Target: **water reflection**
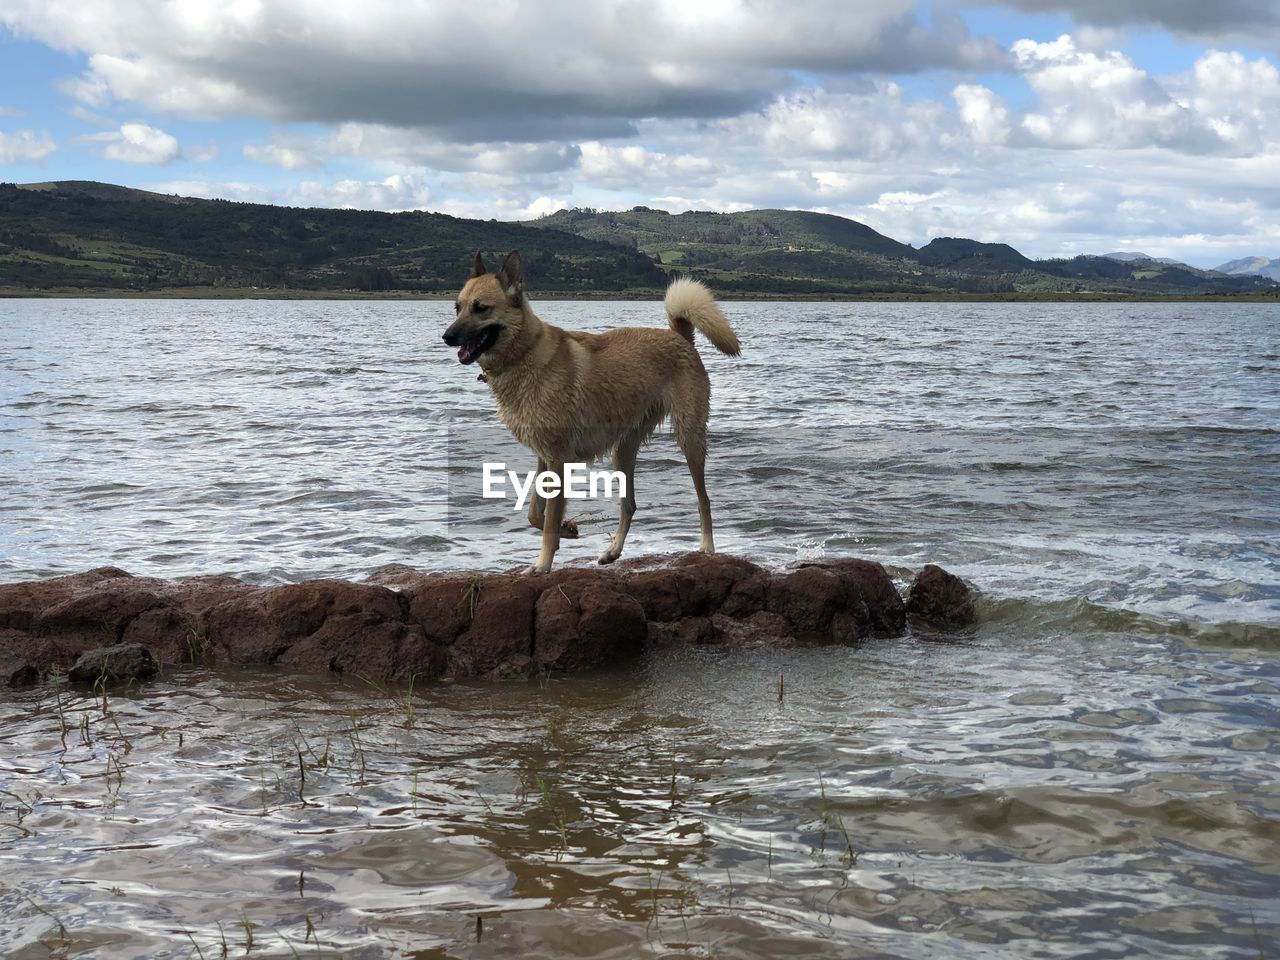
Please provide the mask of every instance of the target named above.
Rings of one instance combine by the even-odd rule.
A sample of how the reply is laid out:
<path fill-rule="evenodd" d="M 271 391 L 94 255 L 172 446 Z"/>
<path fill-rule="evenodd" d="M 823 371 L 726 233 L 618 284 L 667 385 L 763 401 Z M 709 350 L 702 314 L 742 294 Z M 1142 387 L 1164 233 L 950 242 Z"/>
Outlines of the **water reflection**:
<path fill-rule="evenodd" d="M 1280 668 L 1252 654 L 1119 634 L 1023 636 L 995 623 L 963 642 L 882 641 L 859 648 L 765 652 L 663 651 L 621 671 L 540 682 L 377 689 L 358 680 L 309 680 L 268 673 L 187 670 L 106 702 L 57 686 L 23 694 L 0 708 L 4 844 L 0 939 L 15 955 L 170 956 L 243 952 L 251 931 L 254 955 L 619 957 L 930 956 L 1252 956 L 1280 932 L 1280 801 L 1275 704 Z"/>

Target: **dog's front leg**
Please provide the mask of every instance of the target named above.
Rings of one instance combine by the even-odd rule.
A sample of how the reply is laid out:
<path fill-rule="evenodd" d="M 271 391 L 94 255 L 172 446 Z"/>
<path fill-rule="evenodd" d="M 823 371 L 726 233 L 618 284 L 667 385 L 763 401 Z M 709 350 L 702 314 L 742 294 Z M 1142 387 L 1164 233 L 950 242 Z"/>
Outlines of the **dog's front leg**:
<path fill-rule="evenodd" d="M 544 529 L 545 501 L 537 492 L 535 483 L 530 492 L 530 503 L 527 516 L 530 525 L 539 530 Z M 540 476 L 547 468 L 546 460 L 538 456 L 536 466 L 535 477 Z"/>
<path fill-rule="evenodd" d="M 543 574 L 550 571 L 555 553 L 559 546 L 561 527 L 566 505 L 564 486 L 565 466 L 563 462 L 555 462 L 548 465 L 560 480 L 556 495 L 546 500 L 544 520 L 542 526 L 542 537 L 541 550 L 537 561 L 527 572 L 533 574 Z"/>
<path fill-rule="evenodd" d="M 537 494 L 536 484 L 529 494 L 530 504 L 527 515 L 529 524 L 536 529 L 542 530 L 544 526 L 546 500 Z M 579 529 L 576 519 L 562 519 L 560 526 L 560 539 L 576 539 L 579 535 Z M 542 474 L 547 468 L 546 460 L 538 458 L 535 473 L 535 477 Z"/>

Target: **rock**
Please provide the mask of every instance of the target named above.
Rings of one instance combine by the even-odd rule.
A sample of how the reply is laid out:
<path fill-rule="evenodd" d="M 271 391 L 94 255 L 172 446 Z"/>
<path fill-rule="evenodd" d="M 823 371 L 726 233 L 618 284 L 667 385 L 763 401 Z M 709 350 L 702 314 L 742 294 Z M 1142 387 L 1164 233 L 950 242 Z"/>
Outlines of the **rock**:
<path fill-rule="evenodd" d="M 963 580 L 934 564 L 928 564 L 918 574 L 909 589 L 906 604 L 907 614 L 913 626 L 938 629 L 951 629 L 967 627 L 975 623 L 976 617 L 973 593 Z"/>
<path fill-rule="evenodd" d="M 566 671 L 581 671 L 632 658 L 644 650 L 648 637 L 648 625 L 642 605 L 616 582 L 581 577 L 542 591 L 535 605 L 533 661 L 538 668 Z"/>
<path fill-rule="evenodd" d="M 31 686 L 39 682 L 40 678 L 40 670 L 23 658 L 7 652 L 2 647 L 4 643 L 3 635 L 5 631 L 0 631 L 0 686 L 12 689 Z"/>
<path fill-rule="evenodd" d="M 147 680 L 155 676 L 158 671 L 158 666 L 148 649 L 140 644 L 131 643 L 111 646 L 87 651 L 79 657 L 68 673 L 69 678 L 75 682 L 112 685 L 128 682 L 132 680 Z"/>
<path fill-rule="evenodd" d="M 628 659 L 651 647 L 693 644 L 730 646 L 844 644 L 903 631 L 908 612 L 885 570 L 877 563 L 849 558 L 804 562 L 776 571 L 738 557 L 696 553 L 624 560 L 610 567 L 565 566 L 543 577 L 517 573 L 424 573 L 399 565 L 381 568 L 365 582 L 322 580 L 272 587 L 254 587 L 224 576 L 165 581 L 132 576 L 114 567 L 38 582 L 0 585 L 0 651 L 1 683 L 28 666 L 38 674 L 73 663 L 80 654 L 119 644 L 146 651 L 157 662 L 219 662 L 348 674 L 381 682 L 527 675 L 535 672 L 588 670 Z M 967 587 L 938 568 L 925 569 L 912 592 L 911 619 L 963 615 Z"/>

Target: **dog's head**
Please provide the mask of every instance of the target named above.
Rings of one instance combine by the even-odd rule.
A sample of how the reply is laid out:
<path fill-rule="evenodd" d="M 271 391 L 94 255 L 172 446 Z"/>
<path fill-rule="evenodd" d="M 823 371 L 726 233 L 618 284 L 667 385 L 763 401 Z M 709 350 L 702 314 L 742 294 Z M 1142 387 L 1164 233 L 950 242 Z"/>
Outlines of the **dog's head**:
<path fill-rule="evenodd" d="M 510 251 L 498 273 L 488 273 L 481 254 L 477 252 L 471 275 L 455 302 L 456 318 L 443 335 L 446 345 L 458 347 L 458 359 L 463 364 L 472 364 L 486 354 L 492 360 L 498 360 L 509 351 L 524 322 L 523 265 L 519 251 Z M 487 368 L 491 363 L 481 363 Z"/>

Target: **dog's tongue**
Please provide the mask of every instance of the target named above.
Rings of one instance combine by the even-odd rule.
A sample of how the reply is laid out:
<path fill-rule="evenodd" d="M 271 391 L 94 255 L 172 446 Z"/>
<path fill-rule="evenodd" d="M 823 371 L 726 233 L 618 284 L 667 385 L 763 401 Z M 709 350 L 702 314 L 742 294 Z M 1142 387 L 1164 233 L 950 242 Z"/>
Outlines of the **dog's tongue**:
<path fill-rule="evenodd" d="M 461 363 L 466 364 L 472 361 L 475 356 L 474 346 L 465 344 L 458 349 L 458 358 Z"/>

